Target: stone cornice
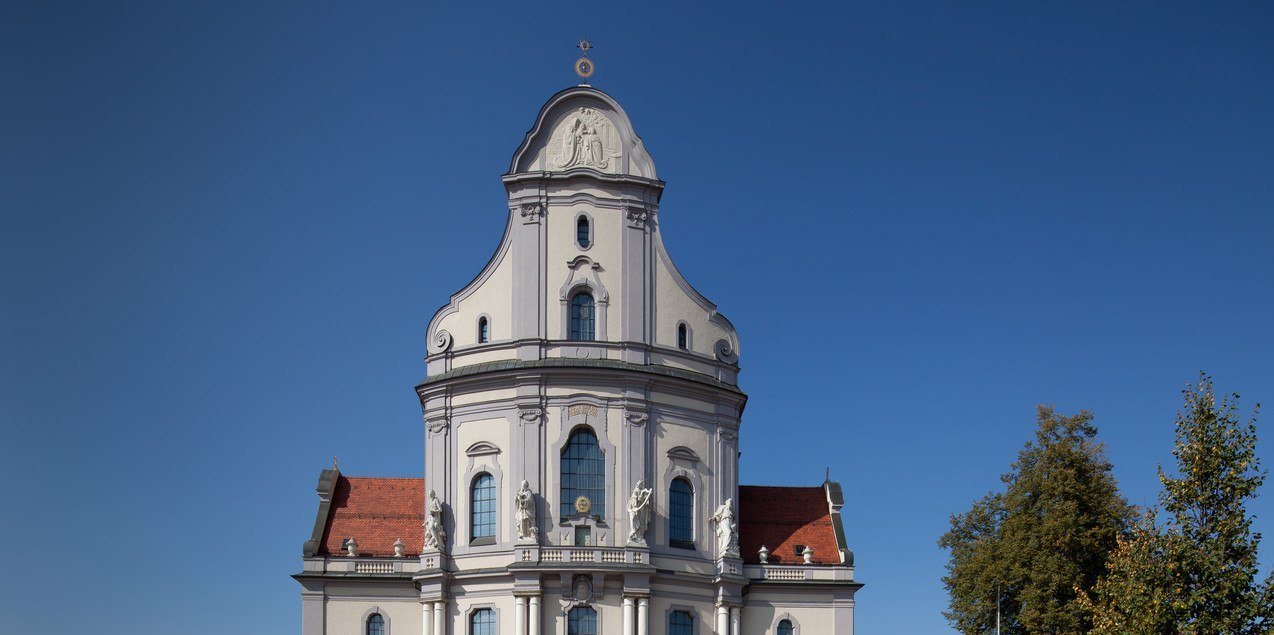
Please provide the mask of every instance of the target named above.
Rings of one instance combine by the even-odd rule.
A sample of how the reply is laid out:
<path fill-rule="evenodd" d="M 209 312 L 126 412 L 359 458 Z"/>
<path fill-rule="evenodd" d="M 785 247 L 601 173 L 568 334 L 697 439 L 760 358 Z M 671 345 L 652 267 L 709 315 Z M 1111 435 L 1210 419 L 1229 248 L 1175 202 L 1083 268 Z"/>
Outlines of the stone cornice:
<path fill-rule="evenodd" d="M 640 373 L 688 381 L 738 395 L 746 396 L 739 388 L 703 374 L 661 365 L 643 365 L 608 359 L 549 358 L 537 360 L 508 360 L 480 363 L 456 368 L 427 378 L 417 386 L 418 393 L 421 388 L 465 377 L 484 375 L 497 372 L 557 369 L 605 369 Z"/>

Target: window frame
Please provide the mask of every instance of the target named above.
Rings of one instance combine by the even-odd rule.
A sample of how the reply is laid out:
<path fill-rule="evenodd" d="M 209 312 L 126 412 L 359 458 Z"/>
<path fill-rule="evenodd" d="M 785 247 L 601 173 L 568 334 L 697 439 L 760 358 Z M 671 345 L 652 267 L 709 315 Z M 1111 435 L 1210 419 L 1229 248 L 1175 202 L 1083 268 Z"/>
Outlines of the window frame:
<path fill-rule="evenodd" d="M 587 605 L 580 605 L 572 608 L 567 612 L 565 628 L 567 635 L 597 635 L 604 632 L 601 626 L 600 614 L 593 606 Z M 572 616 L 577 611 L 586 611 L 592 614 L 593 629 L 592 633 L 588 633 L 572 630 Z"/>
<path fill-rule="evenodd" d="M 360 632 L 364 635 L 369 633 L 370 620 L 375 616 L 381 617 L 382 635 L 389 635 L 390 631 L 390 618 L 381 610 L 379 606 L 372 606 L 362 615 L 362 629 Z"/>
<path fill-rule="evenodd" d="M 568 341 L 587 342 L 597 341 L 598 323 L 598 308 L 597 301 L 590 288 L 584 288 L 574 292 L 568 300 L 568 314 L 567 337 Z M 590 314 L 587 319 L 582 316 L 582 305 L 580 315 L 577 316 L 577 300 L 587 296 Z M 587 337 L 584 337 L 584 330 L 583 326 L 586 320 L 588 325 Z"/>
<path fill-rule="evenodd" d="M 596 243 L 595 236 L 595 222 L 591 215 L 584 212 L 576 214 L 572 230 L 573 241 L 576 247 L 581 251 L 587 251 Z M 586 244 L 580 241 L 580 232 L 579 232 L 581 221 L 586 224 Z"/>
<path fill-rule="evenodd" d="M 666 626 L 668 635 L 694 635 L 695 631 L 695 626 L 697 621 L 693 612 L 682 609 L 674 609 L 669 611 L 667 615 Z M 686 627 L 689 632 L 678 632 L 674 631 L 673 619 L 677 616 L 684 616 L 689 619 L 689 624 L 680 624 L 674 625 L 680 627 Z"/>
<path fill-rule="evenodd" d="M 496 543 L 499 522 L 498 489 L 498 483 L 496 477 L 489 472 L 483 471 L 473 476 L 469 482 L 469 544 L 472 546 L 491 545 Z M 479 501 L 477 497 L 479 491 L 478 482 L 484 478 L 490 481 L 489 487 L 481 488 L 490 491 L 490 498 Z M 490 522 L 479 524 L 477 516 L 481 514 L 489 514 Z M 490 502 L 490 509 L 480 511 L 477 506 L 479 502 Z M 481 525 L 485 530 L 489 525 L 490 535 L 478 535 L 478 530 Z"/>
<path fill-rule="evenodd" d="M 468 635 L 478 635 L 474 627 L 474 621 L 478 614 L 484 612 L 489 613 L 492 617 L 493 634 L 498 635 L 500 623 L 499 618 L 499 610 L 495 605 L 489 604 L 471 606 L 466 616 L 465 631 Z"/>
<path fill-rule="evenodd" d="M 684 321 L 679 321 L 676 328 L 675 341 L 676 346 L 679 350 L 686 351 L 691 351 L 691 332 L 688 324 Z"/>
<path fill-rule="evenodd" d="M 801 630 L 799 622 L 789 613 L 785 612 L 775 616 L 771 626 L 770 631 L 777 635 L 779 626 L 783 621 L 787 621 L 792 626 L 792 635 L 800 635 Z"/>
<path fill-rule="evenodd" d="M 488 315 L 483 314 L 478 317 L 476 325 L 476 343 L 481 344 L 490 343 L 491 339 L 491 320 Z"/>
<path fill-rule="evenodd" d="M 696 536 L 695 527 L 695 502 L 696 492 L 694 484 L 687 478 L 683 476 L 674 476 L 668 484 L 668 547 L 692 550 L 696 549 L 695 540 Z M 684 483 L 688 491 L 689 499 L 687 507 L 688 516 L 687 521 L 688 538 L 674 536 L 676 519 L 683 517 L 678 514 L 674 514 L 674 506 L 676 499 L 672 488 L 679 482 Z"/>
<path fill-rule="evenodd" d="M 579 495 L 588 495 L 591 507 L 587 515 L 594 518 L 605 518 L 607 493 L 607 468 L 606 452 L 601 443 L 601 438 L 593 427 L 586 425 L 579 425 L 571 429 L 559 453 L 559 517 L 563 520 L 575 515 L 574 502 Z M 567 453 L 572 450 L 572 443 L 576 437 L 585 433 L 591 435 L 593 439 L 592 443 L 597 453 L 597 458 L 577 457 L 567 458 Z M 567 460 L 595 462 L 598 471 L 594 473 L 578 472 L 574 470 L 567 472 Z M 573 477 L 594 477 L 600 480 L 600 487 L 586 487 L 567 483 L 568 474 Z M 598 496 L 593 496 L 593 492 L 599 492 Z"/>

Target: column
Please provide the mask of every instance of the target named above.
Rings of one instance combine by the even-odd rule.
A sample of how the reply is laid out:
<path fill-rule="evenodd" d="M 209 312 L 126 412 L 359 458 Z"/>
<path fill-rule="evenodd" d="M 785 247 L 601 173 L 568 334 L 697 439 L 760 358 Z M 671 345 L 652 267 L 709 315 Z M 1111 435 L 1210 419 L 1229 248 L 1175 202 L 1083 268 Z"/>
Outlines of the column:
<path fill-rule="evenodd" d="M 527 603 L 527 599 L 524 595 L 515 597 L 516 604 L 514 618 L 514 635 L 526 635 Z"/>
<path fill-rule="evenodd" d="M 730 609 L 731 625 L 731 635 L 740 635 L 741 629 L 741 607 L 733 607 Z"/>
<path fill-rule="evenodd" d="M 529 635 L 540 635 L 541 622 L 540 605 L 540 596 L 534 595 L 529 597 Z"/>
<path fill-rule="evenodd" d="M 622 605 L 623 616 L 622 635 L 634 635 L 634 601 L 632 597 L 624 597 Z"/>
<path fill-rule="evenodd" d="M 433 602 L 422 602 L 422 635 L 432 635 L 433 619 Z"/>
<path fill-rule="evenodd" d="M 729 631 L 729 611 L 728 607 L 722 604 L 717 607 L 717 622 L 716 635 L 728 635 Z"/>
<path fill-rule="evenodd" d="M 445 601 L 437 601 L 434 606 L 434 631 L 432 635 L 446 635 L 447 630 L 445 621 L 447 610 Z"/>
<path fill-rule="evenodd" d="M 637 617 L 637 635 L 649 635 L 649 630 L 648 614 L 649 612 L 649 598 L 645 597 L 638 598 Z"/>

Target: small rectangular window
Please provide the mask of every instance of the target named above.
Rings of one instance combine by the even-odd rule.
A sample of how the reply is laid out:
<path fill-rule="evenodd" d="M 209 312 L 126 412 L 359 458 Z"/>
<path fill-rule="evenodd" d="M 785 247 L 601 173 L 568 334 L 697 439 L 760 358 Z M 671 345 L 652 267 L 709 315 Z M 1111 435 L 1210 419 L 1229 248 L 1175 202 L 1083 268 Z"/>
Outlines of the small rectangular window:
<path fill-rule="evenodd" d="M 589 546 L 591 534 L 591 528 L 586 526 L 578 526 L 575 528 L 574 545 L 578 547 Z"/>

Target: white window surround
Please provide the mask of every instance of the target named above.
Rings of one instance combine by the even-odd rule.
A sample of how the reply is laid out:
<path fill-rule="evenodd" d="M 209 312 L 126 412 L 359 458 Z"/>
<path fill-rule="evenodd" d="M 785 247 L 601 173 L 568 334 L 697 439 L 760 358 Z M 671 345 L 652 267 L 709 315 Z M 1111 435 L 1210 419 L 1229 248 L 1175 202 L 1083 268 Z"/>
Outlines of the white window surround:
<path fill-rule="evenodd" d="M 784 620 L 788 621 L 792 624 L 793 630 L 793 635 L 800 635 L 801 629 L 798 621 L 788 613 L 783 613 L 776 616 L 769 632 L 777 634 L 779 623 Z"/>
<path fill-rule="evenodd" d="M 466 451 L 467 463 L 463 476 L 465 486 L 463 495 L 456 502 L 464 507 L 455 517 L 455 532 L 463 536 L 457 536 L 456 545 L 468 547 L 482 547 L 486 544 L 473 545 L 473 541 L 471 521 L 472 517 L 472 487 L 478 474 L 487 473 L 493 477 L 495 484 L 496 518 L 496 532 L 493 544 L 500 544 L 503 540 L 505 529 L 500 521 L 504 502 L 502 498 L 505 490 L 502 471 L 499 461 L 500 449 L 490 442 L 480 441 L 470 446 Z"/>
<path fill-rule="evenodd" d="M 584 603 L 568 608 L 560 621 L 560 635 L 569 635 L 569 611 L 574 608 L 583 607 L 593 609 L 595 614 L 597 627 L 596 631 L 599 635 L 603 635 L 608 632 L 605 628 L 603 620 L 604 612 L 597 609 L 597 607 L 591 603 Z"/>
<path fill-rule="evenodd" d="M 687 605 L 671 604 L 665 611 L 663 623 L 663 631 L 667 633 L 672 613 L 680 611 L 690 614 L 692 618 L 692 635 L 700 635 L 702 631 L 701 626 L 703 622 L 702 616 L 699 613 L 693 606 Z"/>
<path fill-rule="evenodd" d="M 674 335 L 674 345 L 677 349 L 689 352 L 693 350 L 693 331 L 685 320 L 678 320 Z M 680 345 L 680 331 L 684 327 L 686 335 L 686 345 L 683 349 Z"/>
<path fill-rule="evenodd" d="M 595 314 L 594 341 L 600 342 L 607 341 L 607 311 L 609 303 L 609 294 L 606 288 L 602 285 L 599 274 L 601 266 L 588 257 L 581 255 L 568 262 L 569 273 L 559 292 L 561 324 L 559 339 L 570 340 L 570 302 L 576 294 L 586 291 L 593 295 Z"/>
<path fill-rule="evenodd" d="M 574 222 L 571 226 L 572 236 L 572 240 L 576 248 L 582 251 L 588 251 L 596 242 L 595 229 L 596 225 L 592 216 L 586 212 L 578 212 L 574 218 Z M 588 246 L 580 245 L 578 239 L 578 227 L 580 219 L 584 219 L 588 225 Z"/>
<path fill-rule="evenodd" d="M 698 541 L 702 534 L 698 523 L 707 516 L 703 507 L 705 498 L 702 494 L 705 487 L 698 466 L 700 459 L 694 451 L 684 446 L 677 446 L 667 451 L 669 459 L 660 483 L 664 495 L 660 497 L 660 527 L 664 535 L 657 537 L 658 542 L 666 548 L 675 552 L 685 553 L 692 550 L 670 546 L 671 528 L 671 517 L 669 508 L 670 498 L 669 494 L 672 482 L 675 478 L 683 478 L 690 483 L 692 491 L 692 540 L 694 544 L 693 551 L 698 552 L 702 548 Z"/>
<path fill-rule="evenodd" d="M 390 618 L 377 606 L 371 606 L 363 615 L 359 627 L 358 633 L 361 635 L 366 635 L 367 631 L 368 622 L 372 615 L 378 614 L 382 617 L 384 625 L 384 635 L 390 635 L 391 629 Z"/>
<path fill-rule="evenodd" d="M 485 609 L 490 610 L 495 614 L 496 633 L 500 633 L 501 620 L 499 607 L 494 603 L 472 604 L 465 612 L 464 632 L 468 635 L 472 635 L 473 625 L 473 617 L 476 612 Z"/>

